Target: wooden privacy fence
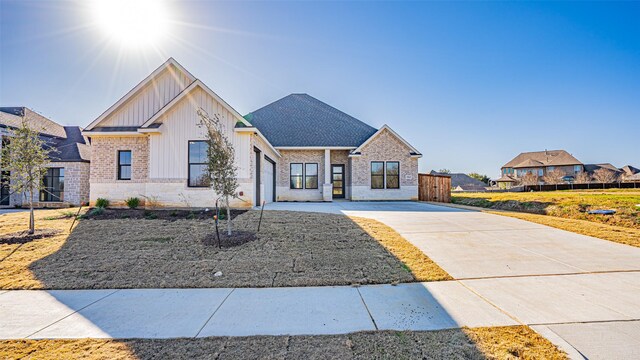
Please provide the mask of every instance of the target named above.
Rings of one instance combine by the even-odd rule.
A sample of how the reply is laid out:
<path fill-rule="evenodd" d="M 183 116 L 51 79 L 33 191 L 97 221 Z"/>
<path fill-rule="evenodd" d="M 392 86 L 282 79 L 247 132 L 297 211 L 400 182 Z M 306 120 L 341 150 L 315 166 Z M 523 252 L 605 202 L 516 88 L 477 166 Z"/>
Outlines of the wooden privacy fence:
<path fill-rule="evenodd" d="M 419 178 L 419 201 L 425 201 L 442 202 L 447 203 L 451 202 L 451 177 L 444 175 L 418 174 Z"/>

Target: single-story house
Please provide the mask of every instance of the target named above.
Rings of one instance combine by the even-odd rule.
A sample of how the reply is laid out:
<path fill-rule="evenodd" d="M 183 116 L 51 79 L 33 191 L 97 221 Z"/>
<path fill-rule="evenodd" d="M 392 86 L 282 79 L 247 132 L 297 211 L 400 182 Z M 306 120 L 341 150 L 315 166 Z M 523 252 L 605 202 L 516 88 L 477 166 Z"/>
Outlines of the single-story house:
<path fill-rule="evenodd" d="M 451 190 L 458 192 L 486 192 L 489 185 L 464 173 L 441 173 L 433 170 L 429 173 L 432 175 L 445 175 L 451 177 Z"/>
<path fill-rule="evenodd" d="M 89 181 L 90 159 L 91 154 L 89 142 L 81 133 L 82 129 L 76 126 L 63 126 L 25 107 L 0 107 L 0 146 L 4 146 L 11 141 L 12 129 L 22 126 L 23 121 L 31 128 L 39 132 L 41 139 L 50 147 L 56 150 L 50 155 L 51 161 L 47 166 L 47 171 L 43 179 L 42 185 L 33 199 L 37 207 L 58 207 L 72 205 L 80 205 L 89 202 Z M 2 169 L 0 179 L 0 207 L 12 207 L 26 205 L 27 193 L 16 193 L 11 190 L 13 181 L 10 172 Z"/>
<path fill-rule="evenodd" d="M 234 148 L 240 190 L 231 205 L 235 207 L 248 207 L 274 201 L 331 201 L 335 198 L 355 200 L 416 200 L 418 195 L 418 160 L 422 155 L 388 126 L 376 129 L 306 94 L 293 94 L 243 116 L 172 58 L 163 64 L 84 129 L 83 134 L 91 139 L 90 202 L 103 197 L 118 205 L 131 196 L 158 206 L 173 207 L 210 207 L 217 196 L 204 180 L 206 147 L 204 130 L 199 125 L 198 108 L 219 117 Z"/>

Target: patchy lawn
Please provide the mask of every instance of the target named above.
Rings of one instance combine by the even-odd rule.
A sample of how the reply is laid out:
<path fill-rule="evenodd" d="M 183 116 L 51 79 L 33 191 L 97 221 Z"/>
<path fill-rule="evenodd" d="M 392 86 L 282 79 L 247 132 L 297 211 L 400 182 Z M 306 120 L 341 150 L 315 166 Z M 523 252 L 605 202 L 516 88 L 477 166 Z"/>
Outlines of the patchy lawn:
<path fill-rule="evenodd" d="M 451 197 L 454 204 L 478 207 L 494 210 L 489 212 L 496 214 L 514 217 L 533 222 L 557 228 L 624 244 L 640 247 L 640 207 L 636 206 L 640 203 L 640 191 L 636 190 L 612 190 L 570 191 L 515 193 L 458 193 Z M 617 211 L 615 215 L 592 215 L 587 212 L 598 209 L 613 209 Z"/>
<path fill-rule="evenodd" d="M 0 341 L 0 358 L 68 359 L 81 357 L 85 359 L 137 359 L 160 358 L 182 359 L 203 358 L 240 359 L 252 358 L 269 359 L 323 359 L 327 358 L 346 359 L 452 358 L 467 359 L 566 359 L 566 355 L 545 339 L 526 326 L 514 326 L 415 332 L 411 331 L 396 332 L 392 331 L 364 332 L 342 335 L 314 336 L 265 336 L 243 337 L 217 337 L 193 339 L 150 339 L 114 340 L 83 339 L 75 340 L 22 340 Z"/>
<path fill-rule="evenodd" d="M 213 220 L 183 219 L 164 220 L 159 218 L 123 219 L 110 217 L 104 220 L 84 219 L 78 221 L 72 232 L 67 231 L 72 221 L 62 210 L 37 211 L 37 229 L 57 229 L 56 235 L 19 244 L 0 243 L 0 289 L 75 289 L 120 288 L 263 287 L 375 284 L 450 279 L 448 275 L 428 258 L 411 251 L 410 244 L 391 229 L 375 221 L 354 220 L 342 215 L 277 211 L 265 212 L 261 228 L 256 240 L 237 246 L 219 248 L 204 244 L 205 239 L 213 233 Z M 0 236 L 24 229 L 27 223 L 28 213 L 0 215 Z M 237 216 L 233 222 L 235 229 L 256 232 L 259 216 L 259 211 L 248 211 Z M 222 272 L 222 276 L 213 276 L 217 272 Z M 227 226 L 223 220 L 220 228 Z"/>

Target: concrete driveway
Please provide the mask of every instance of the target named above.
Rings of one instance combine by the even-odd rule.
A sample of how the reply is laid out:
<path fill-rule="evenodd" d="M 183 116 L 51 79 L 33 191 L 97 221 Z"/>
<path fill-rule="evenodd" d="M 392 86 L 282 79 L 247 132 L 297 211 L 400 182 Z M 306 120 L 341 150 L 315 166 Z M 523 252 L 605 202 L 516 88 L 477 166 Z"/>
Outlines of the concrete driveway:
<path fill-rule="evenodd" d="M 640 283 L 640 249 L 552 228 L 508 217 L 416 202 L 336 202 L 332 203 L 281 203 L 267 204 L 266 210 L 316 211 L 372 218 L 387 224 L 424 252 L 469 290 L 519 322 L 529 325 L 574 356 L 592 359 L 627 359 L 640 358 Z"/>

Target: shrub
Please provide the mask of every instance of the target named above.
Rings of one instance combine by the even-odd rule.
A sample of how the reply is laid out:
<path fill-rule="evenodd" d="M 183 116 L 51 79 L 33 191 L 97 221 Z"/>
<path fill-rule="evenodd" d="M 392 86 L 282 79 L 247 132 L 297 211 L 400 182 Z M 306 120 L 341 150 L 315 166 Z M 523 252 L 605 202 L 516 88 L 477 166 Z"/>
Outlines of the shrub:
<path fill-rule="evenodd" d="M 104 208 L 108 207 L 110 201 L 104 198 L 98 198 L 96 201 L 95 206 L 98 208 Z"/>
<path fill-rule="evenodd" d="M 140 199 L 136 197 L 129 197 L 125 202 L 127 206 L 131 209 L 133 209 L 137 208 L 140 204 Z"/>
<path fill-rule="evenodd" d="M 102 214 L 104 211 L 104 207 L 96 207 L 90 211 L 89 215 L 93 216 L 97 216 Z"/>

